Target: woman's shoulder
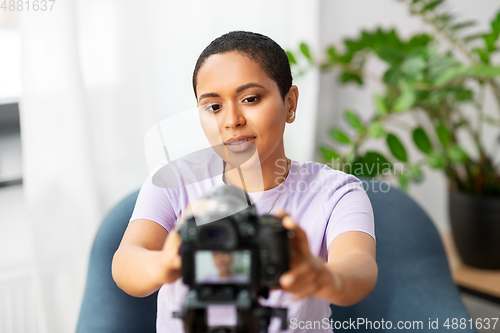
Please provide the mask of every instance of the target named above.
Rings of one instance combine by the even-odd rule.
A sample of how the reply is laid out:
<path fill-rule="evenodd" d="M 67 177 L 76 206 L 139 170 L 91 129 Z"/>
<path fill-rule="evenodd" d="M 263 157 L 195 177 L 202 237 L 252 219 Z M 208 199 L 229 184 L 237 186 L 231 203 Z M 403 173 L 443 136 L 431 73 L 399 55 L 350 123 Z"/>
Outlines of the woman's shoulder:
<path fill-rule="evenodd" d="M 335 169 L 331 166 L 327 164 L 311 161 L 303 161 L 293 160 L 292 167 L 289 173 L 296 176 L 299 178 L 315 179 L 316 178 L 325 178 L 334 180 L 349 179 L 356 180 L 360 181 L 356 177 L 341 170 Z"/>
<path fill-rule="evenodd" d="M 312 161 L 301 161 L 293 160 L 292 167 L 290 170 L 291 179 L 295 182 L 296 186 L 301 183 L 309 184 L 309 187 L 317 183 L 324 191 L 331 192 L 345 186 L 349 186 L 362 188 L 362 182 L 356 177 L 343 171 L 335 169 L 329 165 Z"/>

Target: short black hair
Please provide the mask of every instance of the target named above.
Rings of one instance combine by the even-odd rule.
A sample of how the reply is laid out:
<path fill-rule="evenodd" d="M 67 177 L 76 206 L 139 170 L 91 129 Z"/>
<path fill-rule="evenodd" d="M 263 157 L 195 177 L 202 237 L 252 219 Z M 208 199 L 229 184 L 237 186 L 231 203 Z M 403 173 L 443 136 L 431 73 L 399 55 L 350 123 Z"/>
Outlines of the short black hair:
<path fill-rule="evenodd" d="M 258 64 L 270 78 L 276 82 L 283 100 L 292 85 L 292 76 L 288 57 L 285 51 L 272 39 L 264 35 L 257 33 L 245 31 L 232 31 L 221 36 L 212 41 L 202 52 L 197 60 L 193 75 L 193 87 L 196 99 L 197 95 L 196 89 L 198 72 L 208 57 L 215 54 L 221 54 L 233 51 L 237 51 L 247 56 Z"/>

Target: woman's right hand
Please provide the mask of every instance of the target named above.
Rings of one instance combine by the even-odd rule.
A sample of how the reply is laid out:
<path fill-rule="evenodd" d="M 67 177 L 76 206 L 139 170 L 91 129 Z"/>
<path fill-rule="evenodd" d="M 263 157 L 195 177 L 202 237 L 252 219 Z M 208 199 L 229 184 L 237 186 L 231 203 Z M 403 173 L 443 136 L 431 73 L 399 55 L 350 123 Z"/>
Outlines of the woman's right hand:
<path fill-rule="evenodd" d="M 217 203 L 212 200 L 204 199 L 199 199 L 190 204 L 184 209 L 179 218 L 176 226 L 169 234 L 166 239 L 163 247 L 161 253 L 163 263 L 161 273 L 160 273 L 164 283 L 172 283 L 181 277 L 181 258 L 179 251 L 182 239 L 178 232 L 180 224 L 181 224 L 191 215 L 199 216 L 204 214 L 207 208 L 213 208 L 213 205 Z"/>
<path fill-rule="evenodd" d="M 181 257 L 179 251 L 182 239 L 178 232 L 174 227 L 168 235 L 166 239 L 163 247 L 161 253 L 162 262 L 160 275 L 163 283 L 172 283 L 181 277 Z"/>

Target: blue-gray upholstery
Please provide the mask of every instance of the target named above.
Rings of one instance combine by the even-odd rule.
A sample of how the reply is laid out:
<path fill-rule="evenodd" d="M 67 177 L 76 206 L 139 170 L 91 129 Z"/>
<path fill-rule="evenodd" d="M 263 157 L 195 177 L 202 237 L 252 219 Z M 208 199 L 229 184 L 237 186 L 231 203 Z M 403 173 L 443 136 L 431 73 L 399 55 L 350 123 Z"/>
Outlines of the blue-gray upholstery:
<path fill-rule="evenodd" d="M 423 332 L 447 331 L 443 325 L 448 317 L 450 325 L 452 318 L 469 320 L 470 316 L 461 301 L 458 290 L 452 279 L 441 239 L 433 223 L 423 209 L 401 190 L 392 187 L 387 192 L 387 187 L 370 181 L 370 187 L 367 191 L 373 207 L 377 242 L 377 262 L 379 271 L 377 283 L 374 292 L 358 304 L 348 307 L 332 306 L 332 319 L 338 321 L 356 321 L 358 317 L 374 322 L 383 320 L 392 322 L 393 328 L 387 330 L 363 327 L 362 332 L 375 332 L 394 331 L 398 321 L 422 321 L 424 328 L 414 331 Z M 439 330 L 429 329 L 429 318 L 433 321 L 439 318 Z M 477 332 L 477 330 L 460 329 L 459 332 Z"/>
<path fill-rule="evenodd" d="M 132 214 L 138 194 L 138 190 L 126 197 L 111 210 L 102 223 L 96 235 L 90 256 L 86 286 L 83 299 L 76 331 L 78 333 L 123 333 L 132 332 L 142 333 L 155 332 L 156 328 L 157 292 L 145 298 L 137 298 L 130 296 L 117 287 L 112 277 L 111 266 L 113 256 L 118 247 Z"/>

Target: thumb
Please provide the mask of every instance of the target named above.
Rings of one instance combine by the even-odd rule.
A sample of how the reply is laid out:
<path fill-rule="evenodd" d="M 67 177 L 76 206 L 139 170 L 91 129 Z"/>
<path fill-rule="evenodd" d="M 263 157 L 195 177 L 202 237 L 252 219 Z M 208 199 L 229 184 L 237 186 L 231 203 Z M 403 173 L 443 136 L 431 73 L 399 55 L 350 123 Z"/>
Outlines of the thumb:
<path fill-rule="evenodd" d="M 307 255 L 309 252 L 309 248 L 308 243 L 307 236 L 303 229 L 299 227 L 297 223 L 293 219 L 293 218 L 282 209 L 278 209 L 275 216 L 282 219 L 282 223 L 285 228 L 293 232 L 294 236 L 291 241 L 293 247 L 299 254 L 303 255 Z"/>

